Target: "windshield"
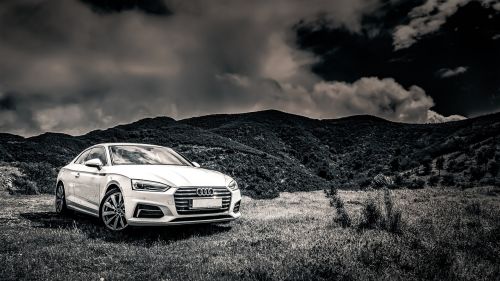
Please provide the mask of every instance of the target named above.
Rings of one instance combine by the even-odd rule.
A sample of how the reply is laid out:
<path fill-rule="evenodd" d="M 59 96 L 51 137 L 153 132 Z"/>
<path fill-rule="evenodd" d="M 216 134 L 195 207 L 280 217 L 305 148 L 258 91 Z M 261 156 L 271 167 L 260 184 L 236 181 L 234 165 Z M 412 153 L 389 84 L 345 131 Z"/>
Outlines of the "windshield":
<path fill-rule="evenodd" d="M 182 165 L 191 166 L 190 162 L 171 149 L 163 147 L 155 146 L 127 145 L 118 145 L 109 147 L 111 159 L 113 165 Z"/>

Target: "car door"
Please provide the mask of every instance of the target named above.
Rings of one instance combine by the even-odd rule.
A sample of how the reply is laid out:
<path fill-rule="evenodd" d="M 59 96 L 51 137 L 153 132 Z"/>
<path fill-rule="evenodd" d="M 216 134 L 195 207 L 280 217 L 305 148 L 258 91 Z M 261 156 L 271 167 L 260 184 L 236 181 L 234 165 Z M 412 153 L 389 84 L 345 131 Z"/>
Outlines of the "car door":
<path fill-rule="evenodd" d="M 78 184 L 75 185 L 80 200 L 80 204 L 86 209 L 97 214 L 99 207 L 99 197 L 101 185 L 105 173 L 100 168 L 85 166 L 84 163 L 80 169 Z M 103 164 L 104 168 L 107 164 L 107 160 L 105 148 L 100 146 L 92 148 L 85 161 L 98 158 Z"/>
<path fill-rule="evenodd" d="M 72 206 L 80 204 L 78 186 L 80 178 L 80 171 L 84 165 L 83 165 L 87 157 L 91 150 L 92 149 L 87 149 L 80 154 L 73 163 L 70 163 L 67 167 L 69 171 L 67 177 L 66 175 L 64 185 L 65 183 L 66 200 L 68 205 Z"/>

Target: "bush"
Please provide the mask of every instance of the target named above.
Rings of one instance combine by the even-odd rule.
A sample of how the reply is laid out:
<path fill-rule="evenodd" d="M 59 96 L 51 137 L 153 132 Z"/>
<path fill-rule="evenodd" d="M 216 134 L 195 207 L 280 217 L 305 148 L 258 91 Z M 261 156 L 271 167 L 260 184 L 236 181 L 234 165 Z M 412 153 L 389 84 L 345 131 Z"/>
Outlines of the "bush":
<path fill-rule="evenodd" d="M 451 172 L 453 172 L 454 171 L 457 164 L 458 163 L 454 160 L 450 160 L 449 162 L 448 160 L 448 163 L 446 167 L 446 171 Z"/>
<path fill-rule="evenodd" d="M 361 221 L 358 228 L 365 229 L 381 229 L 385 230 L 389 232 L 398 234 L 402 233 L 403 224 L 402 213 L 399 209 L 395 209 L 392 197 L 389 190 L 386 189 L 384 192 L 384 204 L 385 212 L 382 212 L 382 208 L 379 206 L 378 202 L 371 198 L 364 207 L 363 209 Z"/>
<path fill-rule="evenodd" d="M 340 226 L 344 228 L 349 227 L 352 225 L 352 221 L 346 209 L 345 208 L 344 203 L 337 193 L 337 189 L 333 186 L 331 186 L 330 190 L 325 190 L 326 196 L 330 198 L 330 206 L 335 207 L 336 211 L 336 215 L 334 218 L 334 222 L 339 224 Z"/>
<path fill-rule="evenodd" d="M 362 214 L 362 219 L 360 224 L 360 228 L 364 228 L 373 229 L 380 228 L 381 225 L 383 225 L 382 218 L 382 214 L 380 209 L 375 200 L 371 199 L 370 199 L 366 205 L 364 206 Z"/>
<path fill-rule="evenodd" d="M 447 186 L 454 186 L 455 184 L 455 178 L 453 174 L 448 174 L 443 176 L 441 181 L 442 185 Z"/>
<path fill-rule="evenodd" d="M 432 159 L 429 157 L 425 157 L 422 163 L 423 169 L 421 172 L 422 175 L 429 175 L 432 170 Z"/>
<path fill-rule="evenodd" d="M 408 184 L 408 188 L 411 189 L 421 189 L 425 187 L 425 181 L 419 178 L 416 178 Z"/>
<path fill-rule="evenodd" d="M 38 194 L 40 193 L 38 187 L 36 183 L 24 177 L 15 176 L 12 182 L 12 187 L 7 189 L 11 195 L 12 194 L 24 194 L 31 195 Z"/>
<path fill-rule="evenodd" d="M 17 183 L 13 182 L 13 185 L 18 187 L 17 189 L 32 193 L 25 193 L 28 194 L 51 193 L 55 193 L 55 187 L 57 176 L 57 170 L 51 165 L 47 163 L 25 163 L 23 162 L 16 165 L 21 171 L 24 174 L 23 179 L 18 179 Z"/>
<path fill-rule="evenodd" d="M 402 214 L 400 210 L 398 209 L 394 209 L 394 205 L 392 197 L 389 190 L 385 190 L 384 195 L 384 199 L 386 215 L 385 224 L 385 229 L 390 232 L 399 234 L 402 233 Z"/>
<path fill-rule="evenodd" d="M 483 171 L 480 167 L 474 166 L 470 168 L 470 180 L 473 181 L 478 181 L 485 176 L 484 169 Z"/>
<path fill-rule="evenodd" d="M 429 176 L 428 185 L 431 186 L 437 186 L 438 182 L 439 184 L 440 177 L 438 175 L 434 175 L 430 177 Z"/>
<path fill-rule="evenodd" d="M 404 177 L 400 174 L 397 174 L 394 178 L 394 186 L 395 188 L 399 188 L 403 186 L 405 183 Z"/>
<path fill-rule="evenodd" d="M 350 227 L 352 225 L 352 221 L 349 215 L 346 210 L 342 201 L 337 201 L 336 207 L 337 215 L 337 216 L 334 221 L 344 228 Z"/>
<path fill-rule="evenodd" d="M 468 213 L 472 215 L 480 215 L 481 213 L 481 207 L 479 203 L 477 202 L 473 202 L 466 206 L 465 209 L 467 212 Z"/>
<path fill-rule="evenodd" d="M 376 189 L 385 188 L 392 188 L 393 184 L 394 186 L 394 181 L 389 177 L 382 174 L 379 174 L 373 178 L 372 183 L 372 187 Z"/>

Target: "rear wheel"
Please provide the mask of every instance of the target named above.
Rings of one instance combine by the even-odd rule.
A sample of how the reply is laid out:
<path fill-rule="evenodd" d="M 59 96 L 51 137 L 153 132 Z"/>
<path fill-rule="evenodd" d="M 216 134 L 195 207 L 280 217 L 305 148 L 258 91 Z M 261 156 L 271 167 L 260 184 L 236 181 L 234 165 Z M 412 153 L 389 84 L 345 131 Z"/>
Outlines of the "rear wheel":
<path fill-rule="evenodd" d="M 63 214 L 67 213 L 67 209 L 64 186 L 62 183 L 59 183 L 56 188 L 55 200 L 55 204 L 56 212 L 59 214 Z"/>
<path fill-rule="evenodd" d="M 102 220 L 106 227 L 114 231 L 120 231 L 125 229 L 128 225 L 125 215 L 125 210 L 123 197 L 121 192 L 116 189 L 112 189 L 106 193 L 103 202 L 100 212 L 100 216 Z"/>

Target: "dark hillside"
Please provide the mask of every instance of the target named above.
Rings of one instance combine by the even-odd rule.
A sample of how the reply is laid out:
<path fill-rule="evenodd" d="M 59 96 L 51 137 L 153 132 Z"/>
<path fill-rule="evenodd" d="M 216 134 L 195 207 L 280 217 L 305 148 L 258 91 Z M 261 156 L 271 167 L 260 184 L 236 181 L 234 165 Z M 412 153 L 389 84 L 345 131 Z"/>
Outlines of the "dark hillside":
<path fill-rule="evenodd" d="M 86 147 L 101 142 L 136 142 L 157 144 L 172 147 L 203 166 L 227 173 L 235 177 L 246 194 L 256 197 L 274 197 L 281 191 L 289 191 L 323 189 L 333 185 L 342 188 L 357 189 L 377 186 L 373 183 L 376 176 L 384 175 L 388 186 L 417 188 L 442 182 L 448 185 L 467 187 L 487 183 L 496 184 L 495 164 L 499 162 L 500 113 L 457 122 L 421 125 L 396 123 L 371 116 L 357 116 L 328 120 L 317 120 L 273 110 L 252 113 L 215 115 L 192 118 L 179 121 L 166 117 L 150 118 L 104 130 L 97 130 L 81 136 L 48 133 L 28 139 L 8 134 L 0 134 L 0 160 L 7 165 L 19 167 L 26 177 L 20 183 L 28 182 L 27 186 L 38 186 L 33 190 L 26 190 L 21 186 L 12 186 L 12 192 L 51 192 L 55 173 Z M 435 162 L 442 157 L 443 168 Z"/>
<path fill-rule="evenodd" d="M 315 174 L 338 186 L 346 188 L 356 188 L 369 186 L 376 175 L 383 174 L 397 178 L 400 184 L 411 186 L 417 181 L 419 185 L 421 180 L 427 181 L 436 171 L 435 162 L 438 157 L 442 157 L 446 160 L 466 154 L 461 163 L 463 169 L 458 173 L 452 169 L 447 172 L 447 177 L 459 178 L 456 182 L 464 186 L 475 185 L 471 177 L 477 164 L 477 150 L 481 149 L 488 150 L 487 162 L 498 162 L 498 136 L 500 132 L 500 114 L 493 114 L 463 121 L 435 124 L 410 124 L 396 123 L 372 116 L 357 116 L 328 120 L 316 120 L 274 111 L 264 111 L 237 115 L 216 115 L 187 119 L 180 122 L 203 128 L 287 160 L 302 164 Z M 494 183 L 494 175 L 484 173 L 481 179 Z"/>

